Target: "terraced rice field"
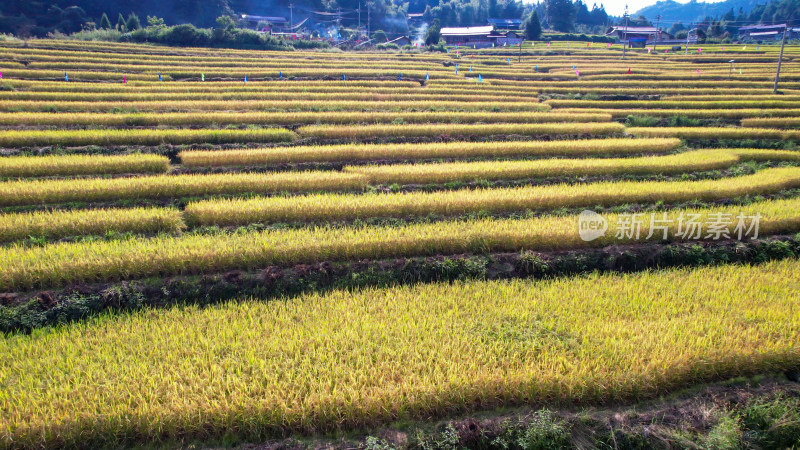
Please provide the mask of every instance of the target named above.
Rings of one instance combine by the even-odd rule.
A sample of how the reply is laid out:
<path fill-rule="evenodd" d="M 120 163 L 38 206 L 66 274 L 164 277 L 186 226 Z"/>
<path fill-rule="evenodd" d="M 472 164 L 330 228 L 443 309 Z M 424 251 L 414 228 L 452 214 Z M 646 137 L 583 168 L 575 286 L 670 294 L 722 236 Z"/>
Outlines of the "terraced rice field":
<path fill-rule="evenodd" d="M 110 447 L 200 442 L 261 442 L 294 433 L 350 432 L 403 420 L 426 419 L 511 405 L 590 405 L 641 400 L 685 387 L 735 376 L 789 371 L 800 366 L 800 130 L 800 47 L 786 47 L 778 96 L 771 92 L 777 53 L 772 46 L 703 46 L 703 52 L 629 50 L 622 61 L 620 45 L 525 42 L 524 48 L 418 53 L 267 52 L 38 40 L 0 45 L 0 448 Z"/>

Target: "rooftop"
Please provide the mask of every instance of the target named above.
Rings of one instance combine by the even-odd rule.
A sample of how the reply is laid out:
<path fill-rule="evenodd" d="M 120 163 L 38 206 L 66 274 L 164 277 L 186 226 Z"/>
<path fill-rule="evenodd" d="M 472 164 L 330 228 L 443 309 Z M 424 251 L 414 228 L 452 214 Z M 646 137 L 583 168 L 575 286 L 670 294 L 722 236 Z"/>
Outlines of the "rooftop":
<path fill-rule="evenodd" d="M 261 21 L 275 23 L 285 23 L 289 21 L 285 17 L 273 16 L 264 16 L 243 14 L 241 16 L 242 20 L 253 21 Z"/>
<path fill-rule="evenodd" d="M 523 22 L 522 21 L 521 19 L 505 19 L 493 18 L 489 18 L 488 17 L 487 22 L 491 24 L 504 25 L 519 25 Z"/>
<path fill-rule="evenodd" d="M 740 31 L 744 31 L 755 30 L 753 31 L 764 30 L 783 29 L 787 24 L 775 24 L 773 25 L 753 25 L 741 27 L 739 29 Z"/>
<path fill-rule="evenodd" d="M 659 30 L 654 27 L 634 27 L 614 26 L 609 29 L 608 33 L 619 31 L 631 33 L 655 33 Z"/>
<path fill-rule="evenodd" d="M 441 35 L 487 35 L 491 33 L 494 28 L 491 24 L 487 26 L 463 27 L 445 27 L 441 28 Z"/>

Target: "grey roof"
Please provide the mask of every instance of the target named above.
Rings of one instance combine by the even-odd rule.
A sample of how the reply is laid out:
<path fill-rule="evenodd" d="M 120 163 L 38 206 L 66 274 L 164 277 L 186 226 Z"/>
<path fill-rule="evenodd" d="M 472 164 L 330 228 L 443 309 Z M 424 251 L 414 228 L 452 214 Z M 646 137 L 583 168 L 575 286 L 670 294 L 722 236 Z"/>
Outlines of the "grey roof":
<path fill-rule="evenodd" d="M 263 16 L 255 15 L 241 14 L 241 18 L 245 20 L 255 21 L 259 21 L 283 23 L 289 21 L 285 17 L 273 16 Z"/>
<path fill-rule="evenodd" d="M 523 22 L 522 21 L 521 19 L 503 19 L 493 18 L 489 18 L 488 17 L 487 22 L 491 24 L 502 25 L 519 25 Z"/>
<path fill-rule="evenodd" d="M 441 35 L 468 35 L 472 36 L 487 35 L 493 31 L 494 28 L 491 24 L 486 26 L 464 27 L 445 27 L 441 28 Z"/>

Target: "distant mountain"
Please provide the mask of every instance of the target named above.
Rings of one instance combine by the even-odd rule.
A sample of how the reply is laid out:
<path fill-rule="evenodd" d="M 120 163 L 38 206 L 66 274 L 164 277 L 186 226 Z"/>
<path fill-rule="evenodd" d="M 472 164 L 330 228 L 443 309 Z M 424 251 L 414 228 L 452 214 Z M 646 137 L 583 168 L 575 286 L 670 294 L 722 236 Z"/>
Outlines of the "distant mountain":
<path fill-rule="evenodd" d="M 692 22 L 698 22 L 708 16 L 713 17 L 719 17 L 733 9 L 734 14 L 738 15 L 741 8 L 746 15 L 760 3 L 765 4 L 769 2 L 765 0 L 760 2 L 752 0 L 727 0 L 715 3 L 707 3 L 694 0 L 684 4 L 671 0 L 659 1 L 655 4 L 641 9 L 633 14 L 633 17 L 642 15 L 654 22 L 659 14 L 662 16 L 662 23 L 670 23 L 679 21 L 685 24 Z"/>

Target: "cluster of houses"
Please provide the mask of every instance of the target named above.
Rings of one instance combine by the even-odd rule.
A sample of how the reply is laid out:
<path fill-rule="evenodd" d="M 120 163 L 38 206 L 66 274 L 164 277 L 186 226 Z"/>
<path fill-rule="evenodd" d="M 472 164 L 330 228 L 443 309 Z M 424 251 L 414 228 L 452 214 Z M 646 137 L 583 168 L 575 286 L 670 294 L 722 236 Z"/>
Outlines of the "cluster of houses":
<path fill-rule="evenodd" d="M 669 44 L 696 43 L 698 39 L 697 33 L 689 32 L 686 39 L 676 39 L 668 33 L 654 27 L 615 26 L 608 29 L 606 36 L 611 37 L 620 42 L 627 42 L 630 47 L 644 47 L 653 43 L 669 45 Z M 738 30 L 738 41 L 760 41 L 779 40 L 783 38 L 785 28 L 787 40 L 800 38 L 800 28 L 789 27 L 785 24 L 776 24 L 774 25 L 757 25 L 741 27 Z"/>
<path fill-rule="evenodd" d="M 521 44 L 523 39 L 519 31 L 508 29 L 504 31 L 499 30 L 500 27 L 494 24 L 489 25 L 468 27 L 445 27 L 441 28 L 441 36 L 448 45 L 457 45 L 472 48 L 484 48 L 500 46 L 507 46 Z M 509 24 L 518 30 L 521 22 L 514 19 L 494 19 L 503 21 L 502 27 L 510 28 Z"/>
<path fill-rule="evenodd" d="M 465 27 L 441 27 L 441 36 L 448 45 L 475 48 L 485 48 L 499 46 L 517 45 L 521 43 L 523 39 L 519 30 L 522 23 L 522 19 L 500 19 L 488 18 L 488 25 Z M 413 41 L 407 36 L 402 36 L 388 42 L 399 46 L 410 45 Z M 408 14 L 416 20 L 420 19 L 423 14 Z"/>
<path fill-rule="evenodd" d="M 753 41 L 758 41 L 779 40 L 783 38 L 784 29 L 786 32 L 786 39 L 796 39 L 800 38 L 800 27 L 789 27 L 785 24 L 776 24 L 774 25 L 759 25 L 740 27 L 738 31 L 738 38 L 742 41 L 748 40 Z"/>
<path fill-rule="evenodd" d="M 487 25 L 464 27 L 441 27 L 441 36 L 448 45 L 472 48 L 482 48 L 521 45 L 523 38 L 520 29 L 522 25 L 522 19 L 506 19 L 488 18 Z M 698 39 L 697 33 L 689 32 L 687 39 L 676 39 L 670 34 L 658 28 L 650 26 L 613 26 L 608 29 L 604 36 L 613 38 L 618 42 L 623 42 L 632 47 L 642 48 L 653 43 L 669 45 L 673 44 L 696 43 Z M 249 15 L 242 15 L 240 19 L 256 28 L 261 24 L 267 23 L 268 27 L 257 30 L 291 39 L 307 38 L 307 34 L 303 26 L 306 20 L 294 25 L 284 17 Z M 740 27 L 738 33 L 738 41 L 765 41 L 782 39 L 785 28 L 787 39 L 800 39 L 800 27 L 789 27 L 785 24 L 759 25 Z M 412 45 L 412 39 L 408 36 L 401 36 L 387 42 L 401 46 Z M 409 14 L 409 24 L 420 25 L 423 20 L 423 14 Z"/>
<path fill-rule="evenodd" d="M 496 46 L 519 45 L 523 39 L 519 30 L 522 23 L 522 19 L 502 19 L 488 18 L 488 25 L 467 27 L 443 27 L 440 32 L 447 45 L 466 46 L 472 48 L 484 48 Z M 293 26 L 286 17 L 251 15 L 241 15 L 241 20 L 258 31 L 291 39 L 301 39 L 307 37 L 307 32 L 302 27 L 305 21 Z M 412 45 L 412 39 L 408 36 L 400 36 L 385 43 L 401 46 Z M 423 14 L 409 14 L 409 23 L 421 24 Z"/>

